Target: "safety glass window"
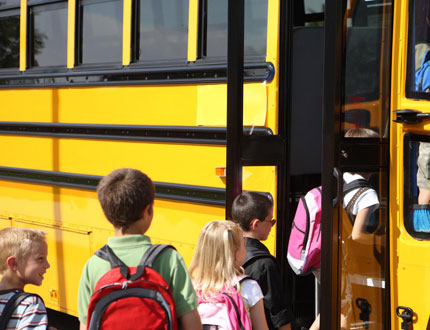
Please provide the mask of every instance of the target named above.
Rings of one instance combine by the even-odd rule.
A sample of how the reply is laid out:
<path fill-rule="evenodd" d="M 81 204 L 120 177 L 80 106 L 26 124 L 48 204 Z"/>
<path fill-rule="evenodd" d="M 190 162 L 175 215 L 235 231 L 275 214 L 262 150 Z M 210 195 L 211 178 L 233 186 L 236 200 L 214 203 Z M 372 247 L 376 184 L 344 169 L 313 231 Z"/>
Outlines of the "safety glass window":
<path fill-rule="evenodd" d="M 19 9 L 8 10 L 2 11 L 2 1 L 0 1 L 0 69 L 19 69 L 19 58 L 20 22 Z"/>
<path fill-rule="evenodd" d="M 66 66 L 67 58 L 67 2 L 45 5 L 31 6 L 29 9 L 29 48 L 29 67 Z"/>
<path fill-rule="evenodd" d="M 202 57 L 215 58 L 226 58 L 227 54 L 227 36 L 228 0 L 202 0 L 201 3 L 204 9 L 205 13 L 201 15 L 201 24 L 203 32 L 206 28 L 206 43 L 203 47 L 202 53 Z M 244 44 L 244 57 L 253 57 L 264 58 L 266 54 L 267 32 L 268 0 L 245 0 L 245 21 Z"/>
<path fill-rule="evenodd" d="M 404 138 L 404 224 L 407 231 L 411 236 L 420 239 L 430 239 L 430 136 L 407 134 Z"/>
<path fill-rule="evenodd" d="M 409 3 L 410 9 L 408 47 L 408 70 L 406 92 L 406 96 L 410 98 L 421 99 L 430 99 L 430 2 L 427 0 L 411 0 Z"/>
<path fill-rule="evenodd" d="M 136 60 L 145 62 L 147 61 L 180 60 L 184 61 L 187 59 L 188 41 L 188 15 L 189 9 L 188 4 L 188 0 L 141 0 L 137 2 L 138 9 L 137 14 L 138 27 L 137 32 L 137 49 Z"/>
<path fill-rule="evenodd" d="M 342 329 L 368 329 L 370 324 L 376 329 L 384 329 L 386 313 L 381 302 L 386 301 L 386 267 L 387 263 L 386 256 L 387 243 L 386 236 L 388 213 L 386 189 L 387 183 L 387 172 L 368 171 L 364 172 L 349 171 L 343 173 L 344 184 L 343 189 L 343 201 L 341 217 L 341 244 L 339 264 L 339 272 L 340 308 L 339 323 Z"/>
<path fill-rule="evenodd" d="M 79 20 L 80 36 L 78 52 L 79 64 L 85 64 L 110 63 L 122 61 L 123 19 L 123 1 L 119 0 L 114 1 L 96 0 L 82 0 L 80 3 L 80 11 Z"/>
<path fill-rule="evenodd" d="M 347 30 L 345 51 L 344 76 L 344 88 L 343 129 L 345 134 L 350 128 L 368 128 L 374 131 L 383 138 L 388 136 L 388 118 L 384 110 L 389 103 L 389 98 L 380 90 L 387 87 L 390 81 L 389 76 L 390 72 L 384 68 L 389 67 L 389 62 L 391 51 L 391 43 L 386 41 L 391 40 L 392 2 L 384 0 L 362 0 L 360 1 L 348 1 L 348 8 L 346 12 L 346 22 Z"/>

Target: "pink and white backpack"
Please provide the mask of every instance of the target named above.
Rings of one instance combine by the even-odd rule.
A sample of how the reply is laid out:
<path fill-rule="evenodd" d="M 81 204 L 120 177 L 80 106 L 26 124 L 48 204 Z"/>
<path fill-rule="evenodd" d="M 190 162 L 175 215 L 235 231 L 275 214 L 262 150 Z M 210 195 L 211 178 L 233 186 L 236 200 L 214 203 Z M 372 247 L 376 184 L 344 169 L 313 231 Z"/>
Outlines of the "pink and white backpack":
<path fill-rule="evenodd" d="M 292 225 L 291 232 L 289 240 L 287 258 L 290 265 L 294 272 L 298 275 L 306 275 L 312 270 L 320 268 L 321 250 L 321 206 L 322 192 L 320 186 L 309 191 L 305 196 L 300 199 Z"/>

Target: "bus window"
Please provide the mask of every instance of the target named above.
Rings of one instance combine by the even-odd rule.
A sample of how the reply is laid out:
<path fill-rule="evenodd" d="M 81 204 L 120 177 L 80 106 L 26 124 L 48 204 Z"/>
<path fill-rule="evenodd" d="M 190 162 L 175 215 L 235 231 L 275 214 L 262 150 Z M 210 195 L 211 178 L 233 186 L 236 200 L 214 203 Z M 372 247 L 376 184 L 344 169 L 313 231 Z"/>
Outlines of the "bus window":
<path fill-rule="evenodd" d="M 389 46 L 390 34 L 392 2 L 384 0 L 371 0 L 348 2 L 348 8 L 346 20 L 346 41 L 344 72 L 344 132 L 353 127 L 370 128 L 375 131 L 382 137 L 387 137 L 388 131 L 387 127 L 388 119 L 386 112 L 381 110 L 389 103 L 389 98 L 385 98 L 382 90 L 389 81 L 389 70 L 383 70 L 382 61 L 388 63 Z"/>
<path fill-rule="evenodd" d="M 89 64 L 121 62 L 122 58 L 123 14 L 123 1 L 117 0 L 81 0 L 80 5 L 80 27 L 79 54 L 78 56 L 80 64 Z"/>
<path fill-rule="evenodd" d="M 30 1 L 29 18 L 30 16 L 29 26 L 30 44 L 28 48 L 29 51 L 30 67 L 66 66 L 67 57 L 67 3 L 65 2 L 43 5 L 32 6 Z"/>
<path fill-rule="evenodd" d="M 244 52 L 244 57 L 265 57 L 266 53 L 268 2 L 267 0 L 245 0 L 245 29 Z M 207 7 L 207 50 L 205 56 L 209 58 L 215 58 L 220 57 L 225 58 L 227 55 L 227 4 L 228 0 L 206 0 Z"/>
<path fill-rule="evenodd" d="M 325 0 L 304 0 L 304 25 L 308 27 L 323 26 L 324 26 L 324 12 Z"/>
<path fill-rule="evenodd" d="M 388 214 L 387 197 L 385 187 L 387 183 L 387 173 L 383 170 L 378 172 L 373 171 L 365 172 L 346 172 L 342 175 L 346 183 L 352 184 L 358 180 L 364 180 L 372 186 L 366 190 L 358 188 L 344 194 L 343 206 L 341 222 L 341 253 L 339 262 L 340 282 L 340 301 L 341 311 L 339 323 L 342 329 L 368 329 L 370 324 L 372 329 L 384 329 L 386 311 L 383 306 L 386 298 L 386 254 L 387 244 L 386 235 Z M 359 221 L 364 212 L 368 212 L 363 223 Z"/>
<path fill-rule="evenodd" d="M 430 136 L 425 136 L 406 134 L 404 140 L 404 184 L 404 224 L 407 231 L 413 238 L 430 240 Z"/>
<path fill-rule="evenodd" d="M 137 3 L 138 22 L 137 39 L 138 44 L 136 58 L 137 61 L 180 60 L 187 61 L 188 37 L 188 0 L 178 0 L 174 1 L 168 0 L 139 0 Z"/>
<path fill-rule="evenodd" d="M 19 9 L 8 10 L 2 11 L 2 5 L 3 1 L 0 1 L 0 69 L 19 69 L 19 40 L 20 26 Z"/>
<path fill-rule="evenodd" d="M 430 87 L 430 76 L 425 75 L 426 69 L 430 64 L 430 3 L 426 0 L 410 1 L 409 37 L 408 46 L 408 70 L 406 94 L 408 98 L 424 98 L 429 99 Z"/>

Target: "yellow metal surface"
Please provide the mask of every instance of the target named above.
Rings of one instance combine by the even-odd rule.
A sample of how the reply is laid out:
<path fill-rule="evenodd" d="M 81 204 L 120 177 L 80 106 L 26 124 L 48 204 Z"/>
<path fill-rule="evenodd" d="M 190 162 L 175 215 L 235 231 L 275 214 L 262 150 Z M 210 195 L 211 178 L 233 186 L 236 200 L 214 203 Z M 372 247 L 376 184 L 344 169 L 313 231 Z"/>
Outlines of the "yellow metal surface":
<path fill-rule="evenodd" d="M 198 12 L 199 0 L 189 0 L 188 26 L 188 52 L 187 59 L 191 62 L 196 61 L 197 57 L 197 46 L 198 16 Z"/>
<path fill-rule="evenodd" d="M 67 45 L 67 68 L 70 69 L 74 67 L 75 63 L 75 23 L 76 17 L 75 19 L 76 5 L 76 0 L 68 0 L 68 22 Z"/>
<path fill-rule="evenodd" d="M 276 0 L 268 0 L 268 14 L 267 19 L 268 17 L 267 34 L 267 43 L 266 50 L 267 48 L 266 61 L 270 62 L 277 66 L 278 66 L 279 40 L 279 30 L 280 8 L 280 1 Z"/>
<path fill-rule="evenodd" d="M 430 317 L 430 297 L 425 293 L 429 291 L 430 262 L 430 242 L 416 239 L 410 236 L 404 226 L 404 189 L 405 185 L 403 164 L 404 154 L 403 138 L 405 133 L 430 134 L 430 125 L 426 122 L 415 125 L 408 125 L 392 123 L 391 130 L 391 143 L 390 192 L 390 224 L 391 308 L 391 319 L 392 329 L 401 329 L 401 319 L 396 315 L 395 310 L 398 306 L 405 306 L 413 309 L 414 315 L 413 329 L 418 330 L 428 329 Z M 405 92 L 407 69 L 408 1 L 396 1 L 395 6 L 393 29 L 392 98 L 391 102 L 393 111 L 397 109 L 413 109 L 430 113 L 430 106 L 429 101 L 421 100 L 406 99 Z"/>
<path fill-rule="evenodd" d="M 25 71 L 26 69 L 26 57 L 27 59 L 26 52 L 26 40 L 27 32 L 26 34 L 27 24 L 27 0 L 21 0 L 20 3 L 20 48 L 19 63 L 19 67 L 20 71 Z"/>
<path fill-rule="evenodd" d="M 131 30 L 132 24 L 131 20 L 132 12 L 132 0 L 123 0 L 123 49 L 122 64 L 125 66 L 129 65 L 131 60 L 131 34 L 132 36 Z"/>
<path fill-rule="evenodd" d="M 197 105 L 197 125 L 202 126 L 226 126 L 227 122 L 227 86 L 223 84 L 221 85 L 204 85 L 198 86 Z M 245 84 L 243 94 L 243 124 L 246 126 L 265 126 L 267 113 L 267 95 L 266 84 L 260 84 Z"/>

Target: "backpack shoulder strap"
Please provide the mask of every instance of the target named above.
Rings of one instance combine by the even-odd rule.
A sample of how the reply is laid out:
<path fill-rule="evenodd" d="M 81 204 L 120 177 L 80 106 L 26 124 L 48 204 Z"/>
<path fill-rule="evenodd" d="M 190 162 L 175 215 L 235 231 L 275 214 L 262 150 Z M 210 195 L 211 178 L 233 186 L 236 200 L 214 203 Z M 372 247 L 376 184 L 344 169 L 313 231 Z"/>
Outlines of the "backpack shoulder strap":
<path fill-rule="evenodd" d="M 275 259 L 274 257 L 266 252 L 262 251 L 251 251 L 247 253 L 244 263 L 243 263 L 242 267 L 245 268 L 254 262 L 259 259 L 270 258 Z"/>
<path fill-rule="evenodd" d="M 95 256 L 96 255 L 102 259 L 109 262 L 112 268 L 120 267 L 125 265 L 116 255 L 110 247 L 107 244 L 105 245 L 95 252 Z"/>
<path fill-rule="evenodd" d="M 10 298 L 6 304 L 1 314 L 0 329 L 1 330 L 5 330 L 9 321 L 9 320 L 16 308 L 20 305 L 22 301 L 28 297 L 33 296 L 37 297 L 38 298 L 43 301 L 41 297 L 36 294 L 29 293 L 25 292 L 18 292 Z"/>
<path fill-rule="evenodd" d="M 350 192 L 358 188 L 366 187 L 370 188 L 374 188 L 373 187 L 367 180 L 363 179 L 358 179 L 353 181 L 352 181 L 343 185 L 343 194 L 345 195 Z"/>
<path fill-rule="evenodd" d="M 138 265 L 136 273 L 130 277 L 130 280 L 134 280 L 138 278 L 143 275 L 145 267 L 153 268 L 153 265 L 158 256 L 165 250 L 169 248 L 176 250 L 172 245 L 164 244 L 153 244 L 144 254 L 141 260 Z"/>
<path fill-rule="evenodd" d="M 347 213 L 349 216 L 353 216 L 352 210 L 356 202 L 361 195 L 366 191 L 370 189 L 369 187 L 362 187 L 356 192 L 347 205 L 345 209 Z M 355 220 L 355 216 L 354 218 L 351 220 Z"/>
<path fill-rule="evenodd" d="M 139 265 L 146 266 L 152 268 L 155 261 L 160 254 L 165 250 L 169 248 L 176 250 L 172 245 L 164 244 L 153 244 L 145 253 L 142 258 L 139 264 Z"/>
<path fill-rule="evenodd" d="M 240 315 L 239 309 L 233 298 L 227 293 L 226 292 L 222 292 L 222 294 L 226 296 L 228 298 L 232 305 L 236 314 L 237 319 L 239 324 L 240 330 L 245 330 L 245 328 L 242 322 Z"/>
<path fill-rule="evenodd" d="M 130 277 L 128 268 L 116 255 L 110 247 L 107 244 L 95 252 L 95 256 L 96 255 L 102 259 L 109 262 L 112 269 L 115 268 L 119 267 L 120 268 L 120 272 L 123 277 L 127 279 Z"/>

